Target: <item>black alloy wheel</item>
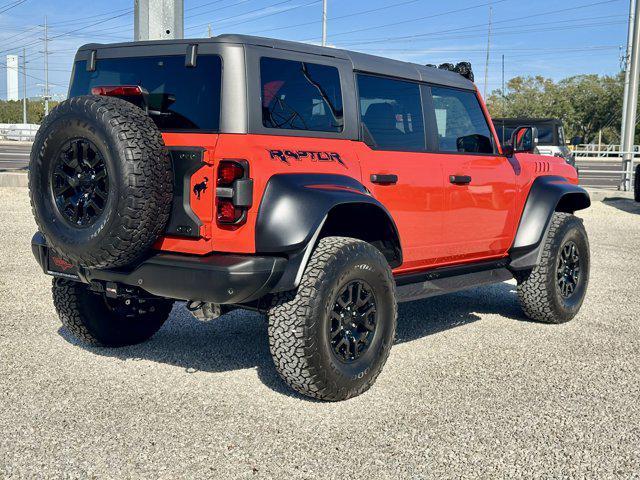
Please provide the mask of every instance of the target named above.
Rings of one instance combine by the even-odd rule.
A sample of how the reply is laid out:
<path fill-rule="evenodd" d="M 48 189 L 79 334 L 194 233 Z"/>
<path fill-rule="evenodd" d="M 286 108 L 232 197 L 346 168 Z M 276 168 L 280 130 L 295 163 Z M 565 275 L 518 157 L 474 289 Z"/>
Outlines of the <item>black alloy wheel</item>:
<path fill-rule="evenodd" d="M 580 252 L 575 242 L 569 241 L 563 245 L 562 249 L 558 257 L 557 268 L 557 285 L 562 297 L 566 299 L 571 297 L 575 292 L 580 280 Z"/>
<path fill-rule="evenodd" d="M 375 296 L 371 287 L 362 280 L 354 280 L 345 285 L 338 295 L 331 313 L 331 320 L 329 324 L 329 339 L 333 352 L 340 361 L 347 363 L 355 361 L 368 349 L 375 334 L 377 322 L 377 309 Z"/>
<path fill-rule="evenodd" d="M 52 171 L 51 186 L 56 206 L 64 219 L 75 226 L 82 227 L 88 227 L 94 224 L 102 213 L 107 203 L 109 188 L 109 178 L 104 159 L 100 151 L 91 141 L 81 138 L 77 138 L 68 141 L 62 146 L 56 159 Z"/>

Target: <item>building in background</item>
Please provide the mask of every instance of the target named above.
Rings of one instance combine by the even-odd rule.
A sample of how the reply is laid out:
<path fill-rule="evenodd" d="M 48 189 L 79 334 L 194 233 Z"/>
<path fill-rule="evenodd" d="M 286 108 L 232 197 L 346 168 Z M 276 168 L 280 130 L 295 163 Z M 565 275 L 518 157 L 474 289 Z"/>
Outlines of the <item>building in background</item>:
<path fill-rule="evenodd" d="M 15 101 L 19 100 L 18 67 L 18 55 L 7 55 L 6 59 L 7 73 L 7 100 Z"/>

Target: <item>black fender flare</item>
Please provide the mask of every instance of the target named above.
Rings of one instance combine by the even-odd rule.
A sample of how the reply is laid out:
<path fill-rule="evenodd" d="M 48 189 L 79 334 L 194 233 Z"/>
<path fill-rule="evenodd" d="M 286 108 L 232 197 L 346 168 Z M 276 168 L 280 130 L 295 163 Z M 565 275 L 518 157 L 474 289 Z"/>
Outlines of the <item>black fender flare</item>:
<path fill-rule="evenodd" d="M 283 255 L 289 257 L 289 264 L 281 280 L 273 291 L 283 291 L 296 287 L 323 225 L 330 211 L 336 207 L 349 204 L 371 205 L 381 210 L 388 219 L 399 242 L 398 229 L 389 212 L 358 180 L 344 175 L 332 174 L 292 174 L 275 174 L 269 179 L 260 203 L 257 216 L 255 232 L 256 253 Z"/>
<path fill-rule="evenodd" d="M 510 266 L 511 270 L 523 270 L 532 268 L 538 264 L 541 252 L 550 222 L 554 212 L 564 212 L 569 213 L 588 208 L 591 204 L 588 192 L 580 186 L 570 183 L 566 178 L 558 176 L 543 176 L 535 179 L 530 189 L 510 253 L 511 261 Z"/>

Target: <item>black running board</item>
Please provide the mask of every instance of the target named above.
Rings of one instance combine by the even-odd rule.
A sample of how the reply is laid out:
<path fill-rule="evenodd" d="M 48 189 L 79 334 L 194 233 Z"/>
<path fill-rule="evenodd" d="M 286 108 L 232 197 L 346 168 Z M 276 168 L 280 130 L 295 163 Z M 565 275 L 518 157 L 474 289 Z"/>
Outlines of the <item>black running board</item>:
<path fill-rule="evenodd" d="M 397 302 L 406 302 L 459 291 L 486 285 L 504 282 L 513 278 L 512 273 L 507 269 L 508 259 L 453 267 L 441 268 L 415 274 L 396 276 L 397 292 Z"/>

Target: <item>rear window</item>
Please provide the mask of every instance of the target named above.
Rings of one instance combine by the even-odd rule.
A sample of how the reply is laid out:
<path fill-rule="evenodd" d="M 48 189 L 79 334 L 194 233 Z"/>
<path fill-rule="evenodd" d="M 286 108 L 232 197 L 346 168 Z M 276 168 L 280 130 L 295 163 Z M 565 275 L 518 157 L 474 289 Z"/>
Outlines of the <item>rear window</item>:
<path fill-rule="evenodd" d="M 535 125 L 538 130 L 538 144 L 543 145 L 554 145 L 554 125 Z"/>
<path fill-rule="evenodd" d="M 262 106 L 262 119 L 264 127 L 281 129 L 340 133 L 343 128 L 343 107 L 339 73 L 337 68 L 319 64 L 262 57 L 260 63 Z"/>
<path fill-rule="evenodd" d="M 425 150 L 425 136 L 420 89 L 419 85 L 415 83 L 373 76 L 367 75 L 357 75 L 361 120 L 378 148 L 389 150 Z"/>
<path fill-rule="evenodd" d="M 97 86 L 136 85 L 143 87 L 149 93 L 148 104 L 150 115 L 161 131 L 198 131 L 217 132 L 219 128 L 222 59 L 215 55 L 198 55 L 196 67 L 186 67 L 184 54 L 179 56 L 165 56 L 101 59 L 96 62 L 96 69 L 93 73 L 86 71 L 86 61 L 76 61 L 74 76 L 70 88 L 70 97 L 90 94 L 92 88 Z"/>

